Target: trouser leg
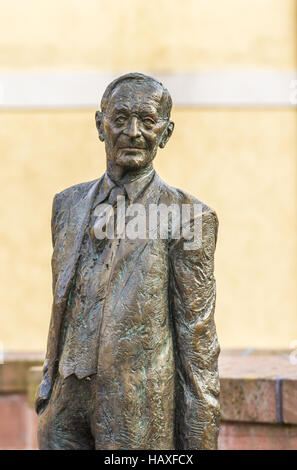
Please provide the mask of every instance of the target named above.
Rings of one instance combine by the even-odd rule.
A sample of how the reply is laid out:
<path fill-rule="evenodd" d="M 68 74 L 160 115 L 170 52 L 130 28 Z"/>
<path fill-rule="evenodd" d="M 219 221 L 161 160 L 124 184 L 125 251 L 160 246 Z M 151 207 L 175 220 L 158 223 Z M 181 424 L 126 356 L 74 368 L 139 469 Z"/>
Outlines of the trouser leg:
<path fill-rule="evenodd" d="M 93 399 L 93 386 L 94 376 L 79 380 L 74 374 L 65 379 L 61 376 L 57 376 L 49 402 L 45 408 L 39 413 L 38 434 L 38 442 L 40 450 L 75 450 L 94 449 L 94 440 L 91 432 L 90 419 L 93 413 L 92 407 Z"/>

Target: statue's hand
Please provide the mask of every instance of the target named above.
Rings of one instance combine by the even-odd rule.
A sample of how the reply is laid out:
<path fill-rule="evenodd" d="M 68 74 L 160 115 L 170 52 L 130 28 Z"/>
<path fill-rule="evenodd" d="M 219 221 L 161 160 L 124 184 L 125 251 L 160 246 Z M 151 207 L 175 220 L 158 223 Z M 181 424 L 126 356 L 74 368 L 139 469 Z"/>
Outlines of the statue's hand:
<path fill-rule="evenodd" d="M 49 400 L 51 392 L 52 386 L 51 388 L 51 383 L 48 375 L 46 371 L 43 378 L 43 379 L 37 391 L 35 399 L 35 409 L 38 415 L 44 408 L 45 408 Z"/>
<path fill-rule="evenodd" d="M 35 410 L 37 414 L 41 414 L 40 413 L 46 406 L 48 402 L 48 400 L 46 399 L 40 398 L 42 397 L 37 397 L 35 401 Z"/>

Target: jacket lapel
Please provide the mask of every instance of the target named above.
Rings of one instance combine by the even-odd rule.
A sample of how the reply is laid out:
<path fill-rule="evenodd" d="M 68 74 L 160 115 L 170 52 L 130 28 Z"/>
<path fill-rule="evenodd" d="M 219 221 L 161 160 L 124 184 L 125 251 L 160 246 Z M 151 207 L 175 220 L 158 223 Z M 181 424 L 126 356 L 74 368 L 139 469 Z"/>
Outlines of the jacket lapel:
<path fill-rule="evenodd" d="M 55 294 L 55 301 L 59 304 L 66 301 L 69 291 L 70 284 L 73 278 L 80 252 L 81 245 L 86 226 L 89 220 L 91 208 L 101 182 L 102 177 L 94 182 L 84 196 L 74 194 L 72 199 L 74 203 L 69 207 L 69 223 L 67 224 L 66 235 L 66 241 L 65 252 L 68 256 L 61 267 L 57 283 Z M 75 197 L 78 199 L 75 203 Z"/>

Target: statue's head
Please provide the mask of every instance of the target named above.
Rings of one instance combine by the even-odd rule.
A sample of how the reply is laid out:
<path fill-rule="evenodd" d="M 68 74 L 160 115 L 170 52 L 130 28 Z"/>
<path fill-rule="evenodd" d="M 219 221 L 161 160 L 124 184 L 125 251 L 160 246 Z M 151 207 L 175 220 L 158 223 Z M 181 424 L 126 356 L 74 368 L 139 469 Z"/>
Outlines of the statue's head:
<path fill-rule="evenodd" d="M 101 111 L 96 111 L 96 124 L 100 140 L 105 142 L 106 154 L 109 162 L 127 169 L 136 170 L 145 167 L 151 163 L 157 152 L 158 147 L 164 148 L 172 133 L 175 124 L 170 120 L 172 101 L 168 91 L 162 84 L 153 78 L 139 73 L 129 73 L 116 79 L 109 84 L 104 93 L 101 102 Z"/>

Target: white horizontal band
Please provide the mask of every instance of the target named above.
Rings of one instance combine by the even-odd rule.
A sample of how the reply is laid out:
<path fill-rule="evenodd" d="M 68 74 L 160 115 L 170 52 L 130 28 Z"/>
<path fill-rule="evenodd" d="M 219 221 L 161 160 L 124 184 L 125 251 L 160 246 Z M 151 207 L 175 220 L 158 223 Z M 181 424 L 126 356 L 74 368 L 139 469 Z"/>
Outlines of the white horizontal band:
<path fill-rule="evenodd" d="M 272 70 L 242 70 L 240 71 L 219 71 L 188 73 L 171 73 L 165 74 L 147 73 L 163 82 L 170 92 L 175 106 L 247 107 L 276 106 L 297 106 L 297 72 L 284 72 Z M 75 71 L 15 71 L 13 72 L 0 72 L 0 109 L 73 108 L 88 108 L 98 107 L 99 102 L 105 88 L 112 79 L 120 75 L 120 73 L 103 73 L 92 71 L 81 72 Z"/>

